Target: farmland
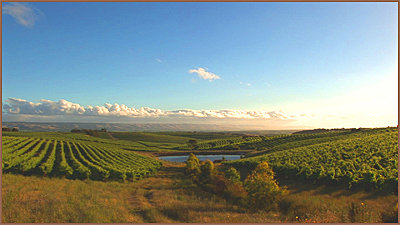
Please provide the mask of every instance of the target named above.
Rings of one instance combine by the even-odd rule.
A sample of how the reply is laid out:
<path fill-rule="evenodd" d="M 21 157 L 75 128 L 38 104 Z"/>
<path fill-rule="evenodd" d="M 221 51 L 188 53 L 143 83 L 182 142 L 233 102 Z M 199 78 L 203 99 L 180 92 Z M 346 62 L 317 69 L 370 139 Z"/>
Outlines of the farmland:
<path fill-rule="evenodd" d="M 268 161 L 278 174 L 285 177 L 294 177 L 309 180 L 313 182 L 332 182 L 330 183 L 341 182 L 345 183 L 350 187 L 353 185 L 362 185 L 379 189 L 388 188 L 394 191 L 397 190 L 398 176 L 398 141 L 396 129 L 383 129 L 379 130 L 371 130 L 345 136 L 345 138 L 334 138 L 338 136 L 333 136 L 320 142 L 308 142 L 308 145 L 302 146 L 306 143 L 304 137 L 299 139 L 290 144 L 282 144 L 274 147 L 265 153 L 257 156 L 232 162 L 226 162 L 227 165 L 231 165 L 237 167 L 253 168 L 262 161 Z M 291 149 L 287 146 L 293 146 Z"/>
<path fill-rule="evenodd" d="M 396 127 L 374 129 L 348 129 L 292 134 L 264 135 L 251 135 L 243 133 L 183 132 L 101 132 L 92 134 L 64 132 L 3 132 L 2 143 L 3 199 L 3 221 L 8 222 L 314 222 L 376 222 L 393 221 L 397 201 L 398 145 Z M 231 200 L 193 183 L 184 173 L 184 163 L 174 163 L 156 159 L 159 154 L 180 155 L 191 152 L 202 153 L 223 153 L 228 151 L 232 154 L 236 152 L 247 153 L 243 159 L 215 163 L 216 170 L 222 172 L 231 167 L 238 169 L 243 180 L 262 162 L 268 162 L 280 184 L 285 184 L 289 194 L 275 211 L 253 211 L 251 207 L 233 203 Z M 338 201 L 332 196 L 341 196 Z M 98 207 L 92 207 L 95 201 Z M 63 189 L 64 195 L 58 192 Z"/>
<path fill-rule="evenodd" d="M 20 173 L 26 175 L 35 175 L 64 177 L 74 179 L 80 179 L 105 180 L 107 179 L 120 180 L 130 179 L 135 180 L 149 175 L 155 172 L 161 167 L 161 163 L 154 159 L 140 155 L 136 153 L 108 145 L 102 142 L 99 143 L 87 141 L 91 138 L 84 139 L 80 139 L 78 135 L 72 137 L 52 134 L 47 135 L 34 134 L 27 137 L 5 136 L 2 143 L 3 155 L 3 159 L 2 168 L 4 172 Z"/>

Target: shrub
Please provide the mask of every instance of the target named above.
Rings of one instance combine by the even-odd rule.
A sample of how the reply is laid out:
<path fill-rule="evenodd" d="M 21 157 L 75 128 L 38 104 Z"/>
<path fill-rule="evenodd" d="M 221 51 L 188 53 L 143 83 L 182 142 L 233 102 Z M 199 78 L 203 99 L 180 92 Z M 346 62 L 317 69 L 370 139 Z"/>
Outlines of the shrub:
<path fill-rule="evenodd" d="M 235 168 L 231 167 L 229 169 L 225 171 L 225 177 L 229 180 L 233 182 L 233 183 L 240 182 L 240 175 L 239 173 Z"/>
<path fill-rule="evenodd" d="M 215 171 L 215 167 L 213 162 L 209 160 L 205 160 L 205 161 L 201 163 L 200 170 L 201 170 L 200 179 L 200 183 L 211 183 L 212 177 L 214 175 Z"/>
<path fill-rule="evenodd" d="M 227 197 L 227 198 L 231 200 L 235 203 L 243 206 L 245 205 L 248 194 L 244 187 L 243 187 L 242 183 L 238 182 L 229 182 L 227 186 L 226 187 L 225 194 Z"/>
<path fill-rule="evenodd" d="M 244 189 L 248 192 L 248 196 L 249 206 L 255 209 L 263 209 L 268 210 L 277 209 L 277 204 L 284 192 L 278 185 L 274 178 L 274 173 L 269 166 L 267 162 L 261 162 L 256 168 L 246 179 L 244 183 Z"/>
<path fill-rule="evenodd" d="M 195 155 L 191 153 L 186 163 L 186 167 L 185 170 L 186 174 L 190 176 L 191 178 L 195 179 L 200 173 L 200 165 L 199 160 Z"/>
<path fill-rule="evenodd" d="M 206 184 L 203 184 L 204 187 L 209 189 L 213 192 L 218 195 L 222 195 L 224 197 L 228 200 L 236 204 L 243 205 L 244 207 L 245 200 L 247 197 L 247 193 L 243 186 L 241 182 L 234 182 L 228 179 L 222 174 L 213 173 L 210 180 L 211 184 L 210 185 Z"/>
<path fill-rule="evenodd" d="M 210 178 L 211 183 L 212 191 L 217 194 L 219 195 L 221 194 L 225 194 L 226 191 L 228 186 L 229 186 L 228 182 L 229 181 L 225 179 L 225 177 L 218 174 L 217 174 L 213 176 L 211 180 Z"/>

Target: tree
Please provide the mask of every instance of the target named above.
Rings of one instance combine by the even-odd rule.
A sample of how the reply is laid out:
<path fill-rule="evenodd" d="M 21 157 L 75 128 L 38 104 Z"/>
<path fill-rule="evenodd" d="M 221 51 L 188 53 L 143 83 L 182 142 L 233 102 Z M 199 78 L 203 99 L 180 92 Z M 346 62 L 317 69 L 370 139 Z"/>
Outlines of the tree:
<path fill-rule="evenodd" d="M 2 131 L 11 131 L 11 129 L 7 127 L 2 127 Z"/>
<path fill-rule="evenodd" d="M 227 170 L 226 169 L 225 176 L 226 178 L 234 183 L 236 183 L 240 182 L 240 175 L 239 173 L 235 168 L 231 167 Z"/>
<path fill-rule="evenodd" d="M 268 210 L 275 209 L 280 198 L 284 192 L 278 185 L 274 178 L 274 173 L 269 166 L 267 162 L 261 162 L 256 168 L 252 173 L 252 174 L 247 177 L 244 183 L 244 187 L 248 193 L 248 197 L 250 205 L 256 209 L 264 209 Z"/>
<path fill-rule="evenodd" d="M 199 173 L 200 175 L 200 163 L 198 158 L 192 153 L 191 152 L 186 163 L 186 168 L 185 170 L 186 174 L 190 175 L 192 178 L 196 178 Z"/>
<path fill-rule="evenodd" d="M 201 168 L 200 181 L 203 183 L 211 183 L 212 176 L 213 176 L 215 171 L 215 167 L 213 162 L 209 160 L 205 160 L 205 161 L 201 163 L 200 170 Z"/>

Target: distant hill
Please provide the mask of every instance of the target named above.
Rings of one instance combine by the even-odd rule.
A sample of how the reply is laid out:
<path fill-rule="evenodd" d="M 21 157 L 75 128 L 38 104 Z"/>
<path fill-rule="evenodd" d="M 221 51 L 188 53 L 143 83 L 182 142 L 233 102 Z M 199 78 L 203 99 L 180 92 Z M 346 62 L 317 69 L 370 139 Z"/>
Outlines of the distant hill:
<path fill-rule="evenodd" d="M 348 131 L 361 130 L 366 128 L 338 128 L 330 129 L 318 128 L 320 129 L 307 130 L 303 130 L 292 133 L 295 134 L 313 134 L 329 132 L 346 131 Z"/>
<path fill-rule="evenodd" d="M 47 122 L 2 122 L 3 127 L 10 127 L 8 128 L 18 127 L 20 131 L 35 131 L 39 132 L 58 131 L 67 132 L 73 129 L 86 129 L 99 130 L 103 128 L 107 129 L 109 131 L 156 131 L 233 131 L 237 133 L 255 134 L 257 135 L 264 134 L 286 134 L 295 132 L 296 130 L 265 131 L 242 131 L 245 130 L 241 126 L 237 126 L 209 124 L 184 124 L 146 123 L 138 124 L 116 123 L 75 123 Z"/>

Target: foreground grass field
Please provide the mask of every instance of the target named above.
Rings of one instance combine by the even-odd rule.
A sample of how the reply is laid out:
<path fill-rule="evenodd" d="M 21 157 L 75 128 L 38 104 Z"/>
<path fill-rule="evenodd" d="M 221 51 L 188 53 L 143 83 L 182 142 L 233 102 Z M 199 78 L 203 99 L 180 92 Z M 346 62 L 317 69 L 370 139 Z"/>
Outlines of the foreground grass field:
<path fill-rule="evenodd" d="M 292 184 L 287 186 L 291 193 L 287 201 L 291 203 L 284 207 L 278 212 L 252 212 L 234 205 L 219 197 L 204 191 L 187 179 L 183 173 L 183 164 L 166 163 L 164 168 L 155 176 L 135 182 L 106 182 L 86 180 L 86 181 L 55 178 L 42 178 L 8 174 L 3 174 L 2 203 L 3 210 L 2 217 L 2 222 L 82 222 L 87 223 L 158 222 L 162 223 L 179 222 L 197 222 L 201 223 L 212 222 L 246 223 L 259 222 L 392 222 L 396 212 L 397 195 L 386 195 L 382 196 L 376 193 L 356 192 L 320 186 Z"/>

